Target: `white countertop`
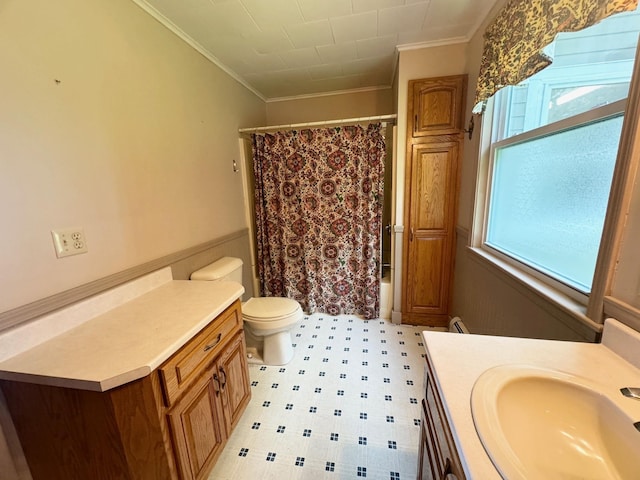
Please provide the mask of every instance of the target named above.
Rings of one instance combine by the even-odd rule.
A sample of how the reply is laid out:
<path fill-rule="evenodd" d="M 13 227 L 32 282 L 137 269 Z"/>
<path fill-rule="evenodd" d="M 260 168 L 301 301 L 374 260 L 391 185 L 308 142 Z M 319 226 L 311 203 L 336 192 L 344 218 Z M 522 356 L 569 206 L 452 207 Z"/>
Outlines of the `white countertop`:
<path fill-rule="evenodd" d="M 97 391 L 105 391 L 148 375 L 244 293 L 244 288 L 237 282 L 198 282 L 178 280 L 168 282 L 132 300 L 122 304 L 24 352 L 0 362 L 0 379 L 3 379 Z"/>
<path fill-rule="evenodd" d="M 443 332 L 424 331 L 425 349 L 429 360 L 434 368 L 435 381 L 441 394 L 449 423 L 467 479 L 497 480 L 501 477 L 486 453 L 474 426 L 470 402 L 473 385 L 479 376 L 488 369 L 504 364 L 524 364 L 559 370 L 594 380 L 604 385 L 618 389 L 627 386 L 640 386 L 640 373 L 638 359 L 640 348 L 640 334 L 619 323 L 608 320 L 605 326 L 603 343 L 597 344 L 489 336 L 455 334 Z"/>

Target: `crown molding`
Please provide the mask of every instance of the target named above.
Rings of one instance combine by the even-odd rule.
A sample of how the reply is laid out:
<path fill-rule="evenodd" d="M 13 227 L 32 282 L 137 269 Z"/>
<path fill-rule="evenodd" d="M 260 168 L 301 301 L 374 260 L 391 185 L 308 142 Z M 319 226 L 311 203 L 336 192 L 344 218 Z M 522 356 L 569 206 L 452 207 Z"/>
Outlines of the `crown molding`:
<path fill-rule="evenodd" d="M 167 18 L 144 0 L 131 0 L 163 25 L 223 71 L 263 101 L 267 102 L 267 99 L 235 72 L 228 67 L 216 57 Z"/>
<path fill-rule="evenodd" d="M 276 102 L 289 101 L 314 98 L 348 94 L 361 93 L 371 91 L 384 90 L 388 90 L 392 88 L 390 85 L 381 85 L 383 86 L 362 87 L 354 89 L 339 90 L 328 92 L 323 92 L 311 94 L 307 94 L 284 97 L 280 97 L 270 98 L 265 101 L 268 103 L 272 103 Z"/>
<path fill-rule="evenodd" d="M 467 43 L 470 39 L 470 37 L 463 36 L 465 37 L 452 37 L 452 38 L 426 42 L 419 42 L 415 43 L 398 45 L 396 48 L 399 52 L 403 51 L 412 50 L 450 45 L 463 43 Z"/>

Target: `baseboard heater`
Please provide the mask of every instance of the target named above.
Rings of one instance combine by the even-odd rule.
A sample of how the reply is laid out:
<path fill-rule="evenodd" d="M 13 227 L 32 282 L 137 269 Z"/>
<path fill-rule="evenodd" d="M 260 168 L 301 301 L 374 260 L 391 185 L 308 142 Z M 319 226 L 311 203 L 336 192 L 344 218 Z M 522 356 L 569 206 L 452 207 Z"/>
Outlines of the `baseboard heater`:
<path fill-rule="evenodd" d="M 452 318 L 449 324 L 449 332 L 458 333 L 468 334 L 469 332 L 466 326 L 463 322 L 460 317 L 456 317 Z"/>

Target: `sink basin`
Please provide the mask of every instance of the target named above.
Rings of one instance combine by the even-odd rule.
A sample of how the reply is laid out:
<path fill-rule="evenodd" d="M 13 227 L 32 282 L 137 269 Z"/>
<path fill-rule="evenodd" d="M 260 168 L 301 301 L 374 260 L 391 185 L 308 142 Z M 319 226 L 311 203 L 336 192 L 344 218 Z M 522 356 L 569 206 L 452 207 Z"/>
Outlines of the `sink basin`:
<path fill-rule="evenodd" d="M 479 377 L 473 388 L 471 399 L 473 420 L 480 439 L 491 460 L 503 478 L 511 480 L 558 479 L 640 479 L 640 432 L 633 426 L 640 418 L 633 418 L 628 413 L 629 408 L 637 409 L 636 401 L 623 397 L 617 389 L 600 385 L 585 379 L 562 372 L 527 366 L 506 365 L 489 369 Z"/>

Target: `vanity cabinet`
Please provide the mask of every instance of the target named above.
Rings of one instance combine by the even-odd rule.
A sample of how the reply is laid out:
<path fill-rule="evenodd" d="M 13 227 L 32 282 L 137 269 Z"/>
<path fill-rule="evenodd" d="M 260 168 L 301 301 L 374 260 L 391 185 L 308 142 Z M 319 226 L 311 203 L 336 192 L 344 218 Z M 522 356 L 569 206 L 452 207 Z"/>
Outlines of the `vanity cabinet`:
<path fill-rule="evenodd" d="M 231 308 L 219 316 L 217 321 L 211 324 L 160 367 L 159 371 L 168 407 L 168 417 L 180 473 L 183 479 L 197 479 L 205 477 L 223 448 L 227 437 L 231 434 L 250 398 L 250 389 L 241 314 L 239 308 Z"/>
<path fill-rule="evenodd" d="M 0 383 L 34 480 L 107 479 L 178 479 L 189 480 L 206 478 L 250 399 L 250 386 L 239 300 L 235 301 L 155 370 L 142 378 L 102 392 L 4 380 Z"/>
<path fill-rule="evenodd" d="M 189 388 L 169 411 L 168 415 L 182 479 L 197 479 L 205 477 L 213 463 L 222 451 L 226 440 L 237 423 L 250 397 L 250 390 L 247 369 L 244 335 L 240 332 L 224 349 L 203 375 Z M 211 345 L 205 342 L 201 349 L 205 349 Z"/>
<path fill-rule="evenodd" d="M 425 397 L 422 401 L 421 430 L 419 449 L 417 480 L 465 480 L 465 476 L 446 417 L 443 406 L 428 360 L 425 366 L 424 386 L 425 390 Z"/>

